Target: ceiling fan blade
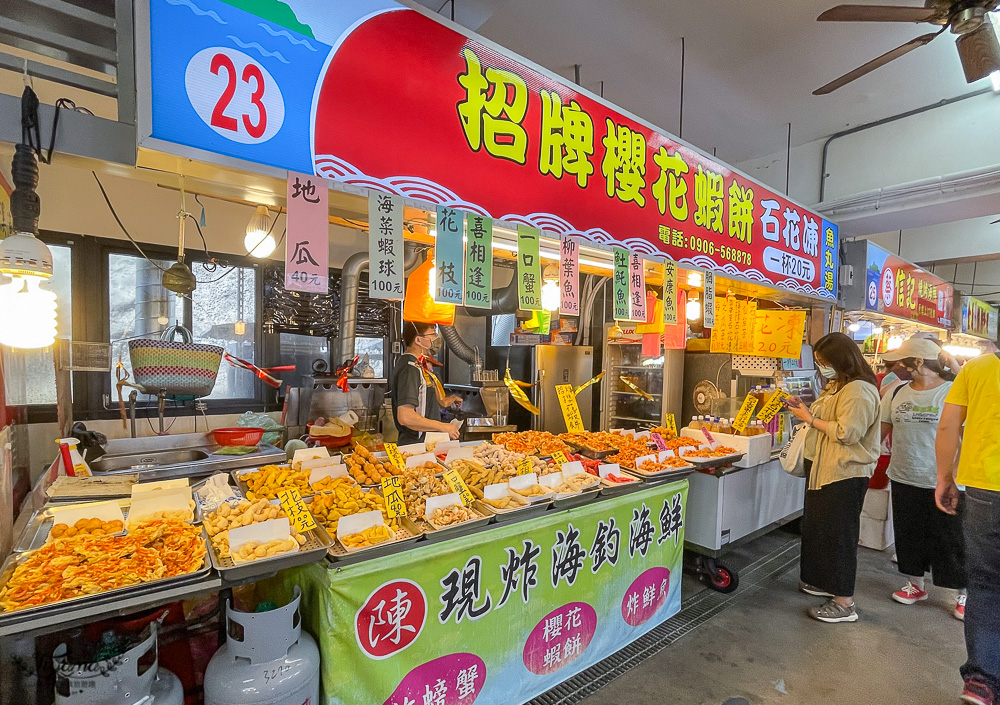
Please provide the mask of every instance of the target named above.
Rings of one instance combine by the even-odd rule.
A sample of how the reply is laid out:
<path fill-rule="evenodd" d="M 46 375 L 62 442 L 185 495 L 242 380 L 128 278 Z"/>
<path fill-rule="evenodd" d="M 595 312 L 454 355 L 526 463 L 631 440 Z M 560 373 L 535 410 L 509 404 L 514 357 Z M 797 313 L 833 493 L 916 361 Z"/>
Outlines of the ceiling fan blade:
<path fill-rule="evenodd" d="M 901 6 L 845 5 L 838 5 L 822 13 L 816 20 L 821 21 L 872 22 L 911 22 L 916 23 L 930 21 L 939 15 L 938 11 L 932 8 Z"/>
<path fill-rule="evenodd" d="M 914 50 L 927 44 L 937 36 L 940 32 L 924 34 L 870 61 L 827 84 L 813 91 L 813 95 L 826 95 L 894 60 Z"/>

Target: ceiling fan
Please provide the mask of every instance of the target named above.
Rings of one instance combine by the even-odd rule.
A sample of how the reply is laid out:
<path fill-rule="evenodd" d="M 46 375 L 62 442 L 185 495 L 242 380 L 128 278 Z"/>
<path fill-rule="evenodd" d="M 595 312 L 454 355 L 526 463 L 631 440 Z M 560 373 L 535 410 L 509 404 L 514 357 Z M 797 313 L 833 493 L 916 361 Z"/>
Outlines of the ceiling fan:
<path fill-rule="evenodd" d="M 941 26 L 938 31 L 922 35 L 868 62 L 814 91 L 813 95 L 825 95 L 930 42 L 947 29 L 957 36 L 956 45 L 966 78 L 969 83 L 989 76 L 991 72 L 1000 70 L 1000 46 L 989 13 L 1000 8 L 1000 0 L 925 0 L 924 6 L 839 5 L 824 12 L 818 17 L 818 21 L 857 22 L 893 22 L 926 23 Z"/>

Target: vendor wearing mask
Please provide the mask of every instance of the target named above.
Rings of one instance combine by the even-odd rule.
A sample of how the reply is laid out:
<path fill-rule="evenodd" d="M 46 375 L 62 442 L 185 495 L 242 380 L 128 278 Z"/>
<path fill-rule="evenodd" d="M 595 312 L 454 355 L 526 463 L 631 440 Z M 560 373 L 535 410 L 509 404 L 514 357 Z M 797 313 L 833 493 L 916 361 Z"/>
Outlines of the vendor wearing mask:
<path fill-rule="evenodd" d="M 440 421 L 440 407 L 461 406 L 460 396 L 452 395 L 439 399 L 435 390 L 429 391 L 422 362 L 440 348 L 440 340 L 435 325 L 405 321 L 403 331 L 403 339 L 405 350 L 396 368 L 392 385 L 392 408 L 399 435 L 397 443 L 403 445 L 422 441 L 427 431 L 448 433 L 450 439 L 455 440 L 459 439 L 459 430 L 455 425 Z"/>

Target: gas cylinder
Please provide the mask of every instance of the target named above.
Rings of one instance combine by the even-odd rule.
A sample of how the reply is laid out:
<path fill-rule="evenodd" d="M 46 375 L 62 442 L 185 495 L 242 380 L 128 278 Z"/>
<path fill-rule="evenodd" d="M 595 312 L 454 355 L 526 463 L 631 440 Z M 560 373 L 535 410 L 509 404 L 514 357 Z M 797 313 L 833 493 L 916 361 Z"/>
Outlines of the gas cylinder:
<path fill-rule="evenodd" d="M 227 601 L 227 641 L 209 661 L 204 680 L 205 705 L 319 705 L 320 653 L 311 635 L 302 631 L 299 607 L 301 592 L 296 585 L 293 598 L 287 605 L 269 611 L 249 613 L 237 610 Z"/>
<path fill-rule="evenodd" d="M 83 664 L 69 663 L 67 644 L 61 644 L 52 655 L 55 674 L 55 705 L 136 705 L 154 702 L 158 705 L 184 705 L 183 687 L 179 679 L 171 672 L 158 666 L 157 635 L 159 625 L 154 621 L 150 626 L 150 635 L 138 645 L 116 656 Z"/>

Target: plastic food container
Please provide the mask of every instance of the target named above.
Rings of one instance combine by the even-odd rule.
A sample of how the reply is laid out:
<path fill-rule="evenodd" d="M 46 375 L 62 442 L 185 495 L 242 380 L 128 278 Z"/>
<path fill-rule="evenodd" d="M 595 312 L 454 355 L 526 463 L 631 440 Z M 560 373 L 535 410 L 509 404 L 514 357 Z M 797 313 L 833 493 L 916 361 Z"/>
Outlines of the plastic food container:
<path fill-rule="evenodd" d="M 220 446 L 228 447 L 239 446 L 250 446 L 257 445 L 260 441 L 266 429 L 255 427 L 232 427 L 230 428 L 217 429 L 212 432 L 215 440 Z"/>

